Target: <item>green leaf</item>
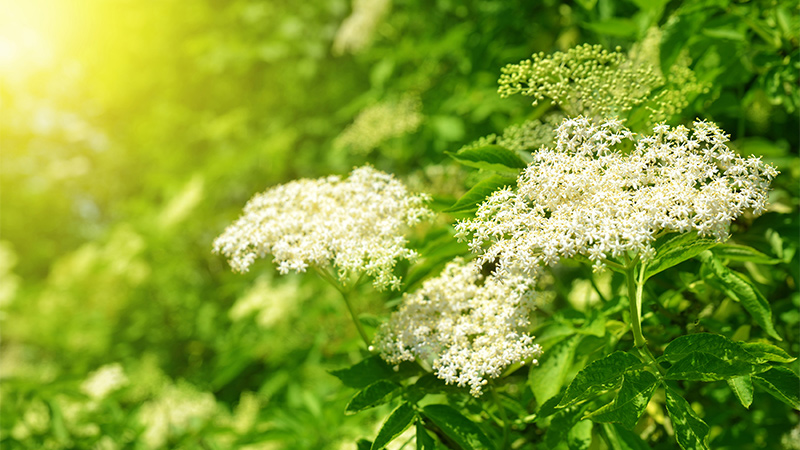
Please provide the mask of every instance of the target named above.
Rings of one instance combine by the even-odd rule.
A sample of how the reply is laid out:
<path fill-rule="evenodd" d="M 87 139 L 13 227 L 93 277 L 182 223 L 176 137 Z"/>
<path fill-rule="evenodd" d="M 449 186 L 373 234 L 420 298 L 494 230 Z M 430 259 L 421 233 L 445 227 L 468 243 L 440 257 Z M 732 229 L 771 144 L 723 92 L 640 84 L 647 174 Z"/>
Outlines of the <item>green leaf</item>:
<path fill-rule="evenodd" d="M 716 277 L 726 295 L 741 304 L 761 327 L 766 331 L 768 335 L 777 340 L 782 340 L 774 328 L 771 309 L 768 302 L 755 285 L 744 275 L 729 269 L 717 258 L 710 251 L 701 255 L 702 262 Z"/>
<path fill-rule="evenodd" d="M 567 435 L 567 443 L 570 450 L 587 450 L 590 448 L 592 440 L 592 433 L 593 423 L 589 420 L 581 420 L 571 428 Z"/>
<path fill-rule="evenodd" d="M 751 247 L 737 244 L 720 244 L 712 249 L 712 251 L 717 257 L 731 261 L 744 262 L 751 262 L 759 264 L 766 264 L 770 265 L 782 263 L 781 259 L 773 258 Z"/>
<path fill-rule="evenodd" d="M 692 352 L 669 368 L 665 375 L 665 379 L 676 380 L 703 381 L 712 381 L 725 380 L 733 377 L 747 375 L 755 371 L 754 366 L 749 363 L 737 360 L 731 361 L 724 360 L 710 354 L 701 352 Z"/>
<path fill-rule="evenodd" d="M 402 404 L 390 414 L 382 426 L 377 436 L 371 445 L 371 450 L 378 450 L 383 448 L 394 439 L 405 431 L 413 422 L 416 416 L 415 412 L 412 406 L 407 402 Z"/>
<path fill-rule="evenodd" d="M 507 186 L 515 186 L 517 178 L 496 174 L 480 181 L 468 191 L 453 205 L 449 208 L 443 211 L 449 213 L 462 213 L 473 212 L 477 210 L 480 204 L 484 202 L 487 197 L 497 190 Z"/>
<path fill-rule="evenodd" d="M 600 34 L 626 38 L 633 38 L 637 34 L 638 28 L 635 22 L 631 19 L 617 18 L 610 18 L 600 22 L 586 22 L 581 24 L 586 28 L 596 32 Z"/>
<path fill-rule="evenodd" d="M 576 405 L 559 410 L 551 419 L 545 435 L 545 442 L 548 448 L 555 448 L 560 444 L 567 440 L 569 434 L 576 425 L 581 419 L 589 403 L 580 405 Z"/>
<path fill-rule="evenodd" d="M 750 375 L 744 375 L 731 378 L 726 380 L 729 386 L 745 408 L 749 408 L 753 400 L 753 383 Z"/>
<path fill-rule="evenodd" d="M 632 430 L 647 406 L 659 380 L 652 373 L 642 370 L 624 373 L 622 385 L 614 401 L 592 413 L 587 417 L 597 422 L 612 422 L 619 423 L 627 429 Z"/>
<path fill-rule="evenodd" d="M 330 374 L 340 379 L 346 386 L 358 389 L 364 388 L 371 384 L 383 379 L 391 378 L 394 373 L 391 367 L 382 360 L 379 355 L 374 355 L 348 368 L 330 371 Z"/>
<path fill-rule="evenodd" d="M 390 381 L 384 380 L 380 380 L 371 384 L 356 394 L 347 405 L 345 409 L 345 414 L 353 414 L 357 412 L 377 406 L 386 402 L 391 398 L 391 394 L 402 387 Z"/>
<path fill-rule="evenodd" d="M 603 423 L 603 429 L 608 438 L 607 440 L 610 446 L 611 450 L 650 450 L 651 447 L 640 438 L 638 434 L 622 428 L 619 425 L 611 423 Z"/>
<path fill-rule="evenodd" d="M 356 443 L 356 449 L 359 450 L 370 450 L 373 443 L 366 439 L 361 438 L 363 439 L 359 439 Z"/>
<path fill-rule="evenodd" d="M 512 173 L 517 174 L 519 170 L 527 167 L 527 163 L 515 152 L 499 145 L 486 145 L 486 146 L 474 148 L 465 148 L 455 153 L 449 152 L 445 152 L 451 157 L 460 163 L 467 166 L 482 169 L 500 172 Z"/>
<path fill-rule="evenodd" d="M 562 386 L 573 359 L 576 347 L 581 338 L 577 335 L 557 343 L 551 348 L 546 350 L 543 357 L 540 360 L 539 366 L 530 369 L 528 381 L 538 404 L 543 404 L 549 399 L 557 394 L 560 390 Z"/>
<path fill-rule="evenodd" d="M 558 406 L 560 408 L 588 399 L 602 392 L 615 388 L 626 371 L 641 365 L 641 360 L 628 353 L 618 351 L 591 363 L 578 373 L 568 387 L 564 396 Z"/>
<path fill-rule="evenodd" d="M 450 406 L 442 404 L 427 405 L 423 409 L 423 414 L 442 430 L 444 433 L 465 450 L 469 450 L 473 449 L 478 450 L 491 448 L 495 447 L 493 443 L 481 429 L 479 426 Z"/>
<path fill-rule="evenodd" d="M 789 405 L 795 409 L 800 410 L 800 378 L 793 372 L 789 369 L 784 367 L 773 367 L 773 368 L 761 374 L 752 377 L 756 385 L 763 389 L 776 398 Z"/>
<path fill-rule="evenodd" d="M 671 388 L 665 385 L 666 395 L 666 406 L 674 428 L 676 438 L 680 446 L 686 450 L 709 449 L 705 441 L 709 430 L 708 425 L 699 418 L 687 401 Z"/>
<path fill-rule="evenodd" d="M 422 422 L 419 419 L 416 423 L 416 446 L 417 450 L 435 450 L 436 447 L 434 439 L 429 435 Z"/>
<path fill-rule="evenodd" d="M 761 362 L 766 362 L 768 361 L 784 363 L 788 363 L 796 360 L 797 358 L 792 356 L 781 348 L 768 343 L 758 342 L 754 342 L 750 343 L 741 343 L 741 346 L 749 353 L 755 356 Z"/>
<path fill-rule="evenodd" d="M 696 233 L 683 233 L 670 238 L 663 243 L 657 246 L 656 256 L 648 264 L 645 271 L 645 279 L 649 278 L 658 273 L 694 257 L 718 244 L 714 239 L 698 237 Z"/>
<path fill-rule="evenodd" d="M 757 358 L 743 349 L 741 345 L 721 335 L 709 333 L 697 333 L 695 334 L 680 336 L 668 344 L 665 349 L 662 358 L 674 363 L 686 357 L 691 353 L 698 352 L 708 353 L 726 361 L 731 361 L 735 360 L 753 363 L 757 362 Z"/>

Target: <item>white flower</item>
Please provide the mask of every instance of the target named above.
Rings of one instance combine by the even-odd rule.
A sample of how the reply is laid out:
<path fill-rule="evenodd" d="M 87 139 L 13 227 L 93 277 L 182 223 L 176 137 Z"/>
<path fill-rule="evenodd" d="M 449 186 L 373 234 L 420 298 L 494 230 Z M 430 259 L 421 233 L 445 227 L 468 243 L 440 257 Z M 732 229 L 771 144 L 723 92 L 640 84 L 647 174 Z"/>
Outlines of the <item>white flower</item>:
<path fill-rule="evenodd" d="M 608 257 L 620 257 L 630 251 L 638 253 L 643 260 L 651 258 L 655 252 L 651 245 L 659 232 L 695 232 L 722 240 L 726 239 L 730 222 L 747 210 L 760 215 L 766 208 L 769 182 L 778 174 L 775 168 L 753 157 L 744 160 L 725 146 L 728 138 L 715 124 L 697 120 L 693 132 L 682 126 L 671 128 L 663 124 L 655 126 L 654 135 L 638 139 L 618 122 L 609 121 L 597 126 L 590 119 L 579 117 L 565 120 L 557 130 L 555 148 L 543 148 L 533 154 L 533 162 L 519 176 L 516 191 L 508 188 L 493 193 L 480 207 L 474 219 L 462 221 L 456 226 L 459 238 L 464 239 L 471 235 L 470 249 L 482 253 L 480 261 L 499 259 L 500 273 L 515 267 L 522 270 L 531 270 L 541 264 L 554 264 L 562 257 L 584 255 L 593 261 L 596 269 L 602 269 Z"/>
<path fill-rule="evenodd" d="M 391 364 L 418 359 L 431 364 L 437 376 L 447 383 L 470 387 L 470 394 L 480 397 L 487 378 L 495 378 L 501 375 L 503 369 L 511 364 L 540 356 L 542 350 L 525 331 L 530 327 L 529 317 L 539 295 L 532 290 L 532 278 L 513 275 L 502 280 L 491 276 L 484 279 L 478 266 L 457 259 L 447 265 L 440 276 L 426 281 L 420 290 L 412 294 L 406 294 L 402 305 L 380 329 L 376 341 L 376 346 L 385 360 Z"/>
<path fill-rule="evenodd" d="M 272 188 L 252 198 L 244 208 L 244 214 L 214 241 L 214 251 L 228 256 L 234 270 L 245 272 L 256 259 L 270 253 L 282 274 L 292 271 L 303 272 L 310 266 L 325 268 L 335 265 L 340 280 L 344 285 L 352 275 L 365 275 L 374 277 L 374 287 L 381 289 L 399 287 L 400 279 L 392 273 L 397 260 L 412 260 L 417 256 L 415 251 L 406 248 L 405 230 L 434 214 L 424 205 L 429 199 L 424 195 L 411 195 L 404 185 L 391 176 L 368 166 L 353 169 L 349 177 L 345 179 L 335 176 L 317 179 L 302 179 Z"/>
<path fill-rule="evenodd" d="M 96 401 L 104 398 L 112 392 L 130 383 L 122 367 L 119 363 L 113 363 L 101 367 L 97 370 L 91 373 L 87 379 L 81 384 L 81 391 Z"/>

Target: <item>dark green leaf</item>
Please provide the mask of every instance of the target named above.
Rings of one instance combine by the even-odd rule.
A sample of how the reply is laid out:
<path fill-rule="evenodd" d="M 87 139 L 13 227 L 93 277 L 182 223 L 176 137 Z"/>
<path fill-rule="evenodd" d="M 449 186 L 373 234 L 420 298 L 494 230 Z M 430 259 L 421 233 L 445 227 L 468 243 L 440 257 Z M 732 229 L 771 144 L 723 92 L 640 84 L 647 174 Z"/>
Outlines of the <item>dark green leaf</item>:
<path fill-rule="evenodd" d="M 708 333 L 698 333 L 678 337 L 667 345 L 664 351 L 663 358 L 674 363 L 684 358 L 691 353 L 696 352 L 702 352 L 710 354 L 727 361 L 731 361 L 735 360 L 753 363 L 757 362 L 757 358 L 743 349 L 741 345 L 721 335 Z"/>
<path fill-rule="evenodd" d="M 378 450 L 383 448 L 394 439 L 406 430 L 413 422 L 416 416 L 414 409 L 409 403 L 403 403 L 391 413 L 382 426 L 370 449 L 373 450 Z"/>
<path fill-rule="evenodd" d="M 435 450 L 436 447 L 434 439 L 429 435 L 422 422 L 419 419 L 416 423 L 416 446 L 417 450 Z"/>
<path fill-rule="evenodd" d="M 359 439 L 356 443 L 357 447 L 355 448 L 358 450 L 370 450 L 373 443 L 366 439 Z"/>
<path fill-rule="evenodd" d="M 516 178 L 502 175 L 493 175 L 480 181 L 468 191 L 453 205 L 444 211 L 450 213 L 463 213 L 476 211 L 479 205 L 484 202 L 487 197 L 497 190 L 507 186 L 516 186 Z"/>
<path fill-rule="evenodd" d="M 763 389 L 776 398 L 791 406 L 795 409 L 800 410 L 800 378 L 795 373 L 788 369 L 783 367 L 773 367 L 773 368 L 761 374 L 752 377 L 756 385 Z"/>
<path fill-rule="evenodd" d="M 753 400 L 753 387 L 752 380 L 750 375 L 744 375 L 731 378 L 726 380 L 729 386 L 745 408 L 749 408 L 749 407 Z"/>
<path fill-rule="evenodd" d="M 751 343 L 742 343 L 741 346 L 749 353 L 753 355 L 762 362 L 772 361 L 773 362 L 788 363 L 798 359 L 789 354 L 781 348 L 768 343 L 758 342 Z"/>
<path fill-rule="evenodd" d="M 656 256 L 648 264 L 645 270 L 645 279 L 649 278 L 658 273 L 694 257 L 718 244 L 714 239 L 698 237 L 696 233 L 683 233 L 675 236 L 667 240 L 658 246 Z"/>
<path fill-rule="evenodd" d="M 499 145 L 487 145 L 482 147 L 462 149 L 456 153 L 447 152 L 448 155 L 460 163 L 475 168 L 515 174 L 521 169 L 527 167 L 527 163 L 515 152 Z"/>
<path fill-rule="evenodd" d="M 538 367 L 531 368 L 529 372 L 529 383 L 538 404 L 543 404 L 560 391 L 575 354 L 575 349 L 580 340 L 579 336 L 573 336 L 558 343 L 551 348 L 545 351 Z"/>
<path fill-rule="evenodd" d="M 658 382 L 657 377 L 648 371 L 641 370 L 624 373 L 622 385 L 614 401 L 592 413 L 588 417 L 597 422 L 612 422 L 619 423 L 627 429 L 632 430 L 647 406 Z"/>
<path fill-rule="evenodd" d="M 352 414 L 384 403 L 390 399 L 391 394 L 400 388 L 401 386 L 390 381 L 384 380 L 380 380 L 371 384 L 356 394 L 347 405 L 345 409 L 345 414 Z"/>
<path fill-rule="evenodd" d="M 479 426 L 450 406 L 441 404 L 436 404 L 423 407 L 423 414 L 442 430 L 445 434 L 465 450 L 473 449 L 478 450 L 491 448 L 495 447 L 493 443 L 481 429 Z"/>
<path fill-rule="evenodd" d="M 776 258 L 771 257 L 751 247 L 735 244 L 720 244 L 712 249 L 712 251 L 717 257 L 731 261 L 746 262 L 751 262 L 759 264 L 769 264 L 769 265 L 781 263 L 782 261 Z"/>
<path fill-rule="evenodd" d="M 588 399 L 600 393 L 616 387 L 626 371 L 641 365 L 641 360 L 628 353 L 618 351 L 591 363 L 578 373 L 570 384 L 558 407 L 565 407 L 580 401 Z"/>
<path fill-rule="evenodd" d="M 665 376 L 666 379 L 675 380 L 704 381 L 711 381 L 724 380 L 738 376 L 747 375 L 755 371 L 754 366 L 749 363 L 737 360 L 731 361 L 724 360 L 708 353 L 696 352 L 692 352 L 669 368 Z"/>
<path fill-rule="evenodd" d="M 665 385 L 666 393 L 666 402 L 667 410 L 672 421 L 676 439 L 681 447 L 685 450 L 709 449 L 705 441 L 709 429 L 708 425 L 699 418 L 687 401 L 671 388 Z"/>
<path fill-rule="evenodd" d="M 603 429 L 608 439 L 607 440 L 612 450 L 650 450 L 651 447 L 640 438 L 638 434 L 622 428 L 619 425 L 611 423 L 603 423 Z"/>
<path fill-rule="evenodd" d="M 554 448 L 565 441 L 571 431 L 581 419 L 589 404 L 576 405 L 559 410 L 551 419 L 545 435 L 545 442 L 548 448 Z"/>
<path fill-rule="evenodd" d="M 709 251 L 701 255 L 702 263 L 715 275 L 726 295 L 732 299 L 739 302 L 749 313 L 758 324 L 774 339 L 782 340 L 774 328 L 772 318 L 772 311 L 766 299 L 745 275 L 729 269 Z"/>
<path fill-rule="evenodd" d="M 377 355 L 365 359 L 354 365 L 348 368 L 330 371 L 330 373 L 340 379 L 342 383 L 350 387 L 358 389 L 362 389 L 375 382 L 384 379 L 391 378 L 394 373 L 391 367 L 387 364 Z"/>
<path fill-rule="evenodd" d="M 593 423 L 589 420 L 582 420 L 575 424 L 570 430 L 567 435 L 567 443 L 570 450 L 585 450 L 589 449 L 592 441 L 592 433 Z"/>

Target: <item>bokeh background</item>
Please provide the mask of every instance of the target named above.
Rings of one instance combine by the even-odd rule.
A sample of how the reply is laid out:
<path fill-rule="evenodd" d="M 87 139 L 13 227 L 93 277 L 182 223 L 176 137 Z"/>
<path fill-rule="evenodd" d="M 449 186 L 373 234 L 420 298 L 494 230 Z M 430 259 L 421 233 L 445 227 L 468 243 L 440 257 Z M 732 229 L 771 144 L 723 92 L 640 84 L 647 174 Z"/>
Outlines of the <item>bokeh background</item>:
<path fill-rule="evenodd" d="M 278 277 L 267 260 L 258 263 L 249 274 L 232 274 L 222 256 L 211 254 L 211 243 L 254 193 L 291 179 L 342 173 L 367 162 L 437 196 L 435 205 L 450 205 L 470 183 L 470 176 L 447 162 L 446 152 L 543 112 L 524 98 L 501 99 L 496 93 L 499 68 L 541 51 L 565 50 L 583 41 L 627 48 L 652 25 L 663 25 L 680 4 L 663 2 L 655 13 L 641 1 L 337 0 L 294 1 L 264 0 L 136 1 L 132 0 L 1 0 L 0 11 L 0 448 L 250 448 L 354 448 L 357 437 L 374 436 L 386 409 L 346 417 L 342 412 L 352 393 L 326 371 L 359 360 L 360 341 L 336 292 L 310 274 Z M 669 36 L 689 49 L 712 88 L 686 112 L 716 121 L 736 139 L 740 152 L 764 155 L 785 174 L 774 195 L 782 215 L 797 211 L 798 67 L 796 4 L 776 2 L 714 2 L 701 2 Z M 360 302 L 359 309 L 380 317 L 390 306 Z M 800 314 L 790 308 L 782 320 L 797 325 Z"/>

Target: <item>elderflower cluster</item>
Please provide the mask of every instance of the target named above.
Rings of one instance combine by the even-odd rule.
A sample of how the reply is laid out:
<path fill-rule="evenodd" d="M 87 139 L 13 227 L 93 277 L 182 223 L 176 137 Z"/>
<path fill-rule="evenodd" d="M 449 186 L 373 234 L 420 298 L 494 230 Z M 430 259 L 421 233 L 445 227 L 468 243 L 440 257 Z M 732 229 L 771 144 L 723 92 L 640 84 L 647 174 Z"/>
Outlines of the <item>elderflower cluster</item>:
<path fill-rule="evenodd" d="M 342 54 L 347 52 L 355 54 L 366 48 L 371 42 L 378 27 L 388 13 L 391 7 L 391 0 L 352 0 L 352 13 L 343 21 L 334 38 L 333 49 L 336 54 Z"/>
<path fill-rule="evenodd" d="M 472 396 L 480 396 L 487 379 L 499 377 L 503 369 L 511 364 L 539 357 L 542 350 L 525 331 L 530 325 L 529 317 L 538 296 L 533 290 L 531 278 L 522 276 L 510 277 L 501 280 L 493 276 L 483 277 L 478 266 L 458 259 L 447 265 L 440 276 L 426 281 L 420 290 L 412 294 L 406 294 L 402 305 L 379 330 L 375 343 L 384 359 L 391 364 L 417 360 L 431 364 L 437 376 L 449 384 L 455 383 L 460 387 L 469 386 Z"/>
<path fill-rule="evenodd" d="M 103 366 L 91 373 L 87 379 L 81 384 L 81 390 L 90 397 L 96 400 L 100 400 L 106 397 L 111 393 L 127 385 L 129 381 L 122 367 L 119 363 L 114 363 Z"/>
<path fill-rule="evenodd" d="M 333 176 L 317 179 L 302 179 L 272 188 L 252 198 L 244 208 L 244 214 L 213 242 L 214 251 L 228 257 L 234 270 L 244 272 L 259 257 L 271 253 L 280 273 L 285 274 L 291 271 L 304 272 L 309 266 L 327 270 L 331 265 L 336 268 L 340 282 L 346 284 L 351 275 L 366 275 L 374 278 L 374 286 L 379 289 L 399 287 L 400 279 L 392 273 L 397 260 L 413 260 L 417 255 L 415 251 L 407 248 L 404 233 L 408 227 L 432 216 L 432 211 L 426 207 L 427 195 L 411 195 L 404 185 L 392 176 L 368 166 L 363 166 L 352 171 L 348 178 Z"/>
<path fill-rule="evenodd" d="M 355 153 L 366 154 L 390 139 L 414 132 L 421 125 L 423 118 L 421 111 L 422 105 L 419 97 L 414 95 L 407 95 L 399 100 L 382 102 L 368 107 L 361 111 L 350 126 L 349 126 L 335 139 L 334 148 L 345 148 Z"/>
<path fill-rule="evenodd" d="M 563 52 L 547 55 L 543 53 L 534 54 L 532 58 L 504 67 L 499 82 L 499 93 L 504 97 L 518 93 L 534 97 L 534 105 L 547 98 L 571 116 L 584 115 L 597 119 L 612 117 L 625 117 L 636 107 L 644 107 L 648 115 L 647 120 L 651 123 L 662 121 L 686 107 L 689 98 L 705 89 L 688 67 L 688 60 L 680 57 L 665 80 L 658 65 L 653 63 L 652 46 L 635 48 L 630 57 L 618 52 L 610 52 L 599 45 L 584 44 Z"/>
<path fill-rule="evenodd" d="M 598 125 L 590 119 L 580 117 L 565 120 L 558 129 L 555 148 L 543 148 L 533 154 L 533 161 L 519 176 L 517 189 L 505 188 L 495 192 L 480 206 L 475 219 L 461 221 L 456 227 L 460 240 L 472 235 L 470 246 L 473 251 L 482 252 L 481 261 L 499 260 L 501 272 L 511 267 L 534 268 L 541 264 L 554 264 L 562 257 L 587 256 L 600 271 L 609 257 L 619 257 L 629 251 L 636 252 L 646 261 L 654 255 L 652 243 L 660 232 L 690 232 L 725 240 L 731 221 L 748 209 L 757 215 L 765 211 L 770 181 L 778 174 L 775 168 L 754 157 L 743 159 L 725 145 L 729 138 L 714 124 L 697 120 L 691 131 L 684 126 L 655 125 L 654 134 L 638 139 L 618 121 L 610 120 Z M 619 149 L 631 146 L 630 152 L 624 153 Z"/>

